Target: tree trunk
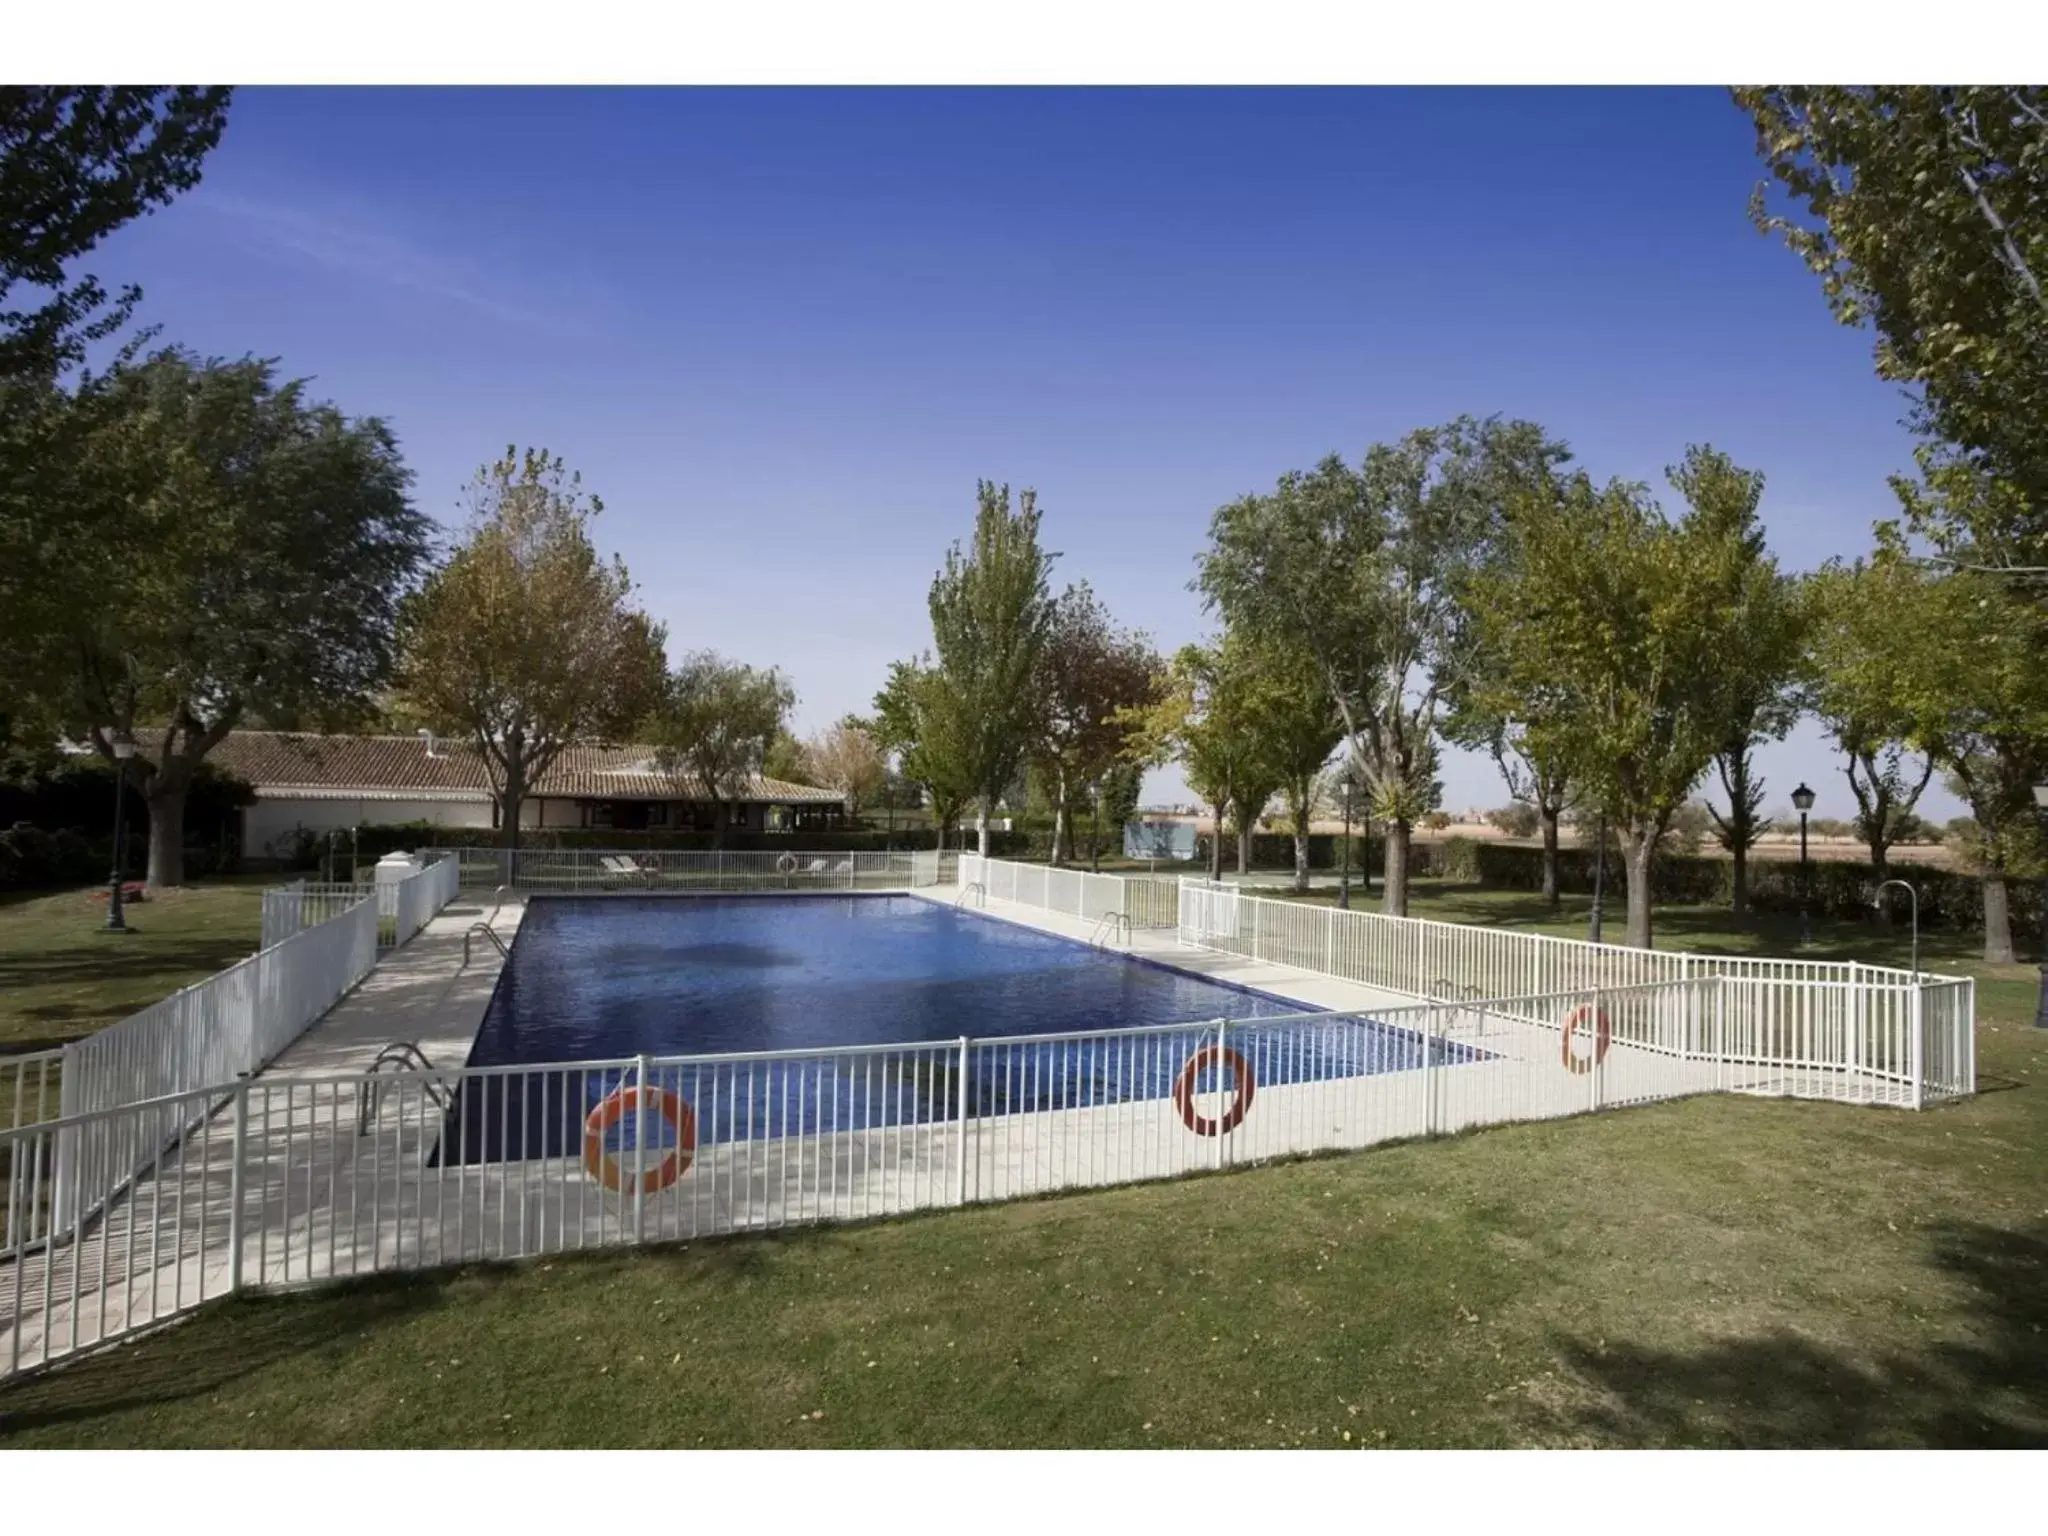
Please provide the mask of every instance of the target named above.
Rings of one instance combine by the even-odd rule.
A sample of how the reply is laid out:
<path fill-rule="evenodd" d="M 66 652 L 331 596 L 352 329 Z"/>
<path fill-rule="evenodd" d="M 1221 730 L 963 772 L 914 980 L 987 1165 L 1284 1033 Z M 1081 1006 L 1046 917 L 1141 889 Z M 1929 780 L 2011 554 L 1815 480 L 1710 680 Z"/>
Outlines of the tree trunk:
<path fill-rule="evenodd" d="M 1223 871 L 1222 850 L 1224 831 L 1224 805 L 1219 802 L 1214 807 L 1214 822 L 1211 840 L 1210 877 L 1213 882 L 1220 883 Z"/>
<path fill-rule="evenodd" d="M 2012 964 L 2015 960 L 2010 921 L 2007 885 L 2003 874 L 1985 876 L 1983 880 L 1983 899 L 1985 940 L 1984 961 L 1990 964 Z"/>
<path fill-rule="evenodd" d="M 1383 911 L 1387 916 L 1407 917 L 1408 873 L 1411 828 L 1406 821 L 1392 821 L 1387 824 L 1384 841 Z"/>
<path fill-rule="evenodd" d="M 1251 865 L 1251 851 L 1255 823 L 1247 822 L 1240 824 L 1238 831 L 1237 872 L 1241 875 L 1248 873 Z"/>
<path fill-rule="evenodd" d="M 987 799 L 982 799 L 977 808 L 978 853 L 982 858 L 991 857 L 991 836 L 989 806 Z"/>
<path fill-rule="evenodd" d="M 1062 867 L 1065 860 L 1064 844 L 1068 834 L 1068 816 L 1063 785 L 1059 790 L 1055 810 L 1050 863 L 1053 868 Z"/>
<path fill-rule="evenodd" d="M 183 775 L 168 776 L 160 772 L 153 776 L 144 798 L 149 812 L 149 837 L 146 882 L 151 891 L 184 885 L 183 834 L 187 787 Z"/>
<path fill-rule="evenodd" d="M 1748 849 L 1738 838 L 1731 849 L 1733 890 L 1732 895 L 1732 912 L 1735 917 L 1741 918 L 1747 915 L 1749 908 L 1747 888 L 1747 865 Z"/>
<path fill-rule="evenodd" d="M 1294 869 L 1293 890 L 1306 893 L 1310 886 L 1310 836 L 1304 823 L 1297 822 L 1294 838 Z"/>
<path fill-rule="evenodd" d="M 1623 833 L 1626 888 L 1626 919 L 1624 945 L 1648 950 L 1653 947 L 1651 900 L 1652 894 L 1652 872 L 1658 828 L 1641 829 L 1631 828 Z"/>
<path fill-rule="evenodd" d="M 1559 808 L 1546 804 L 1539 805 L 1542 839 L 1542 896 L 1547 907 L 1554 911 L 1560 904 L 1559 849 Z"/>
<path fill-rule="evenodd" d="M 1889 878 L 1888 859 L 1888 842 L 1881 834 L 1867 838 L 1876 883 L 1879 887 Z M 1893 921 L 1891 910 L 1891 892 L 1880 890 L 1874 913 L 1876 924 L 1889 927 Z"/>

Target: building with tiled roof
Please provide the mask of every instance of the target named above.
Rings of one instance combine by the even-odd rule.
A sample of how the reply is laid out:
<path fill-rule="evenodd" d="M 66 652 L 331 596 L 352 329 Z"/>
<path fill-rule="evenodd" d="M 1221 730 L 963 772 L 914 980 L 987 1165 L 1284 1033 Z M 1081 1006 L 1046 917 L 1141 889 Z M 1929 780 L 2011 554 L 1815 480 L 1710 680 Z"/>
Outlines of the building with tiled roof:
<path fill-rule="evenodd" d="M 453 828 L 489 828 L 498 825 L 498 809 L 485 761 L 471 741 L 430 736 L 327 735 L 265 731 L 234 731 L 209 754 L 209 762 L 254 786 L 256 801 L 244 811 L 243 850 L 253 858 L 281 852 L 302 830 L 317 833 L 359 825 L 420 822 Z M 715 808 L 710 801 L 678 791 L 679 786 L 656 770 L 648 746 L 569 746 L 528 793 L 520 824 L 539 830 L 712 831 Z M 835 791 L 756 777 L 725 803 L 727 826 L 756 831 L 801 831 L 842 825 L 844 799 Z"/>

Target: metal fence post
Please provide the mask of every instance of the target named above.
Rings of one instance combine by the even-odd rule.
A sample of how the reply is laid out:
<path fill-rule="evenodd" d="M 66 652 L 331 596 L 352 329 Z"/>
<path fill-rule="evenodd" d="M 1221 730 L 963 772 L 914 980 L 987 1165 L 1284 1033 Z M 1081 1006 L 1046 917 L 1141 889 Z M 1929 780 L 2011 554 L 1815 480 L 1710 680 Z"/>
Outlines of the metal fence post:
<path fill-rule="evenodd" d="M 1426 1136 L 1433 1134 L 1435 1126 L 1435 1078 L 1434 1069 L 1438 1006 L 1433 1001 L 1427 1008 L 1424 1022 L 1422 1083 L 1424 1100 L 1421 1132 Z"/>
<path fill-rule="evenodd" d="M 243 1241 L 242 1236 L 244 1185 L 244 1168 L 246 1157 L 249 1083 L 245 1079 L 236 1087 L 230 1174 L 230 1204 L 228 1226 L 229 1264 L 229 1293 L 239 1292 L 243 1284 Z"/>
<path fill-rule="evenodd" d="M 1228 1019 L 1218 1019 L 1217 1024 L 1217 1058 L 1215 1064 L 1215 1078 L 1218 1096 L 1218 1133 L 1215 1138 L 1216 1146 L 1213 1162 L 1217 1169 L 1224 1167 L 1227 1136 L 1222 1129 L 1222 1123 L 1228 1112 L 1224 1107 L 1225 1097 L 1223 1086 L 1226 1064 Z"/>
<path fill-rule="evenodd" d="M 1911 1034 L 1909 1042 L 1910 1077 L 1910 1106 L 1916 1110 L 1923 1108 L 1924 1048 L 1924 1010 L 1925 988 L 1917 985 L 1913 993 L 1910 1015 Z"/>
<path fill-rule="evenodd" d="M 1603 1016 L 1602 994 L 1596 989 L 1591 995 L 1592 999 L 1591 1018 L 1593 1055 L 1592 1068 L 1589 1074 L 1591 1109 L 1597 1111 L 1601 1106 L 1601 1091 L 1604 1068 L 1600 1046 L 1600 1023 Z"/>
<path fill-rule="evenodd" d="M 959 1048 L 956 1117 L 957 1124 L 956 1145 L 956 1175 L 955 1204 L 962 1205 L 967 1204 L 967 1148 L 968 1086 L 970 1040 L 963 1035 L 958 1042 Z"/>
<path fill-rule="evenodd" d="M 636 1063 L 636 1095 L 634 1181 L 634 1243 L 638 1246 L 644 1239 L 646 1135 L 648 1100 L 647 1072 L 649 1059 L 645 1053 L 638 1055 Z"/>

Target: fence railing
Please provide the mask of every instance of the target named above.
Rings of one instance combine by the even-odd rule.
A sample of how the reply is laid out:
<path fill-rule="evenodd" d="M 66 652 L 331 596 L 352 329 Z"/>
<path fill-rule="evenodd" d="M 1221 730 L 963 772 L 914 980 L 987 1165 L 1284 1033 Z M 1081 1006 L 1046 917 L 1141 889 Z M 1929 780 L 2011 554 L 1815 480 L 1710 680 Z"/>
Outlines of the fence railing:
<path fill-rule="evenodd" d="M 367 897 L 375 896 L 379 918 L 379 946 L 385 949 L 404 945 L 437 912 L 459 893 L 459 872 L 452 858 L 430 856 L 419 871 L 400 880 L 353 883 L 322 883 L 300 880 L 262 893 L 262 946 L 267 948 L 300 931 L 321 924 Z"/>
<path fill-rule="evenodd" d="M 1513 997 L 1716 978 L 1742 983 L 1727 994 L 1733 1037 L 1749 1042 L 1754 1062 L 1780 1072 L 1784 1091 L 1798 1096 L 1913 1105 L 1974 1091 L 1974 982 L 1969 979 L 1834 961 L 1719 956 L 1598 945 L 1515 930 L 1453 924 L 1256 897 L 1233 885 L 1185 877 L 1177 883 L 1175 927 L 1182 942 L 1417 997 Z M 992 896 L 1055 912 L 1072 912 L 1036 866 L 962 856 L 962 880 L 979 879 Z"/>
<path fill-rule="evenodd" d="M 1602 992 L 1036 1036 L 363 1076 L 232 1081 L 0 1133 L 7 1258 L 0 1256 L 0 1372 L 30 1368 L 106 1342 L 235 1289 L 839 1220 L 1149 1179 L 1277 1157 L 1746 1086 L 1755 1072 L 1727 1054 L 1722 981 L 1702 979 Z M 107 1148 L 146 1149 L 132 1187 L 102 1207 L 89 1196 Z"/>
<path fill-rule="evenodd" d="M 1170 928 L 1175 925 L 1178 908 L 1173 882 L 1151 878 L 1108 875 L 960 854 L 957 878 L 963 886 L 979 881 L 988 897 L 1027 905 L 1092 922 L 1111 912 L 1124 913 L 1134 928 Z"/>
<path fill-rule="evenodd" d="M 60 1111 L 59 1088 L 64 1051 L 62 1047 L 0 1056 L 0 1127 L 21 1125 L 56 1118 Z"/>
<path fill-rule="evenodd" d="M 888 852 L 743 851 L 558 849 L 429 848 L 421 851 L 422 858 L 455 860 L 461 888 L 564 892 L 881 890 L 918 888 L 950 883 L 957 854 L 907 850 Z"/>

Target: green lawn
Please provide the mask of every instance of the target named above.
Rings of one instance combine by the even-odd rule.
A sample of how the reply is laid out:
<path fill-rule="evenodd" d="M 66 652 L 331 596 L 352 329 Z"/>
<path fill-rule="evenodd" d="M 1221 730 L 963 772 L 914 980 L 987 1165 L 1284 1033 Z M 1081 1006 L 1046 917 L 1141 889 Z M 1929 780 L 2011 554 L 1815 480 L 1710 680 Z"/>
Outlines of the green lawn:
<path fill-rule="evenodd" d="M 260 942 L 260 890 L 278 882 L 275 874 L 228 878 L 158 894 L 125 909 L 130 933 L 107 933 L 104 891 L 76 890 L 52 895 L 0 898 L 0 1054 L 47 1048 L 86 1035 L 248 956 Z"/>
<path fill-rule="evenodd" d="M 1201 1178 L 876 1224 L 441 1274 L 220 1305 L 154 1337 L 0 1392 L 0 1444 L 66 1446 L 955 1446 L 2048 1445 L 2048 1038 L 2031 1031 L 2032 971 L 1966 964 L 1952 938 L 1927 959 L 1980 975 L 1980 1096 L 1924 1113 L 1728 1098 L 1703 1099 Z M 1735 931 L 1712 913 L 1663 913 L 1665 939 L 1724 949 L 1784 948 L 1777 930 Z M 1530 917 L 1523 899 L 1430 888 L 1418 914 Z M 1901 960 L 1904 937 L 1831 929 L 1815 953 Z"/>

